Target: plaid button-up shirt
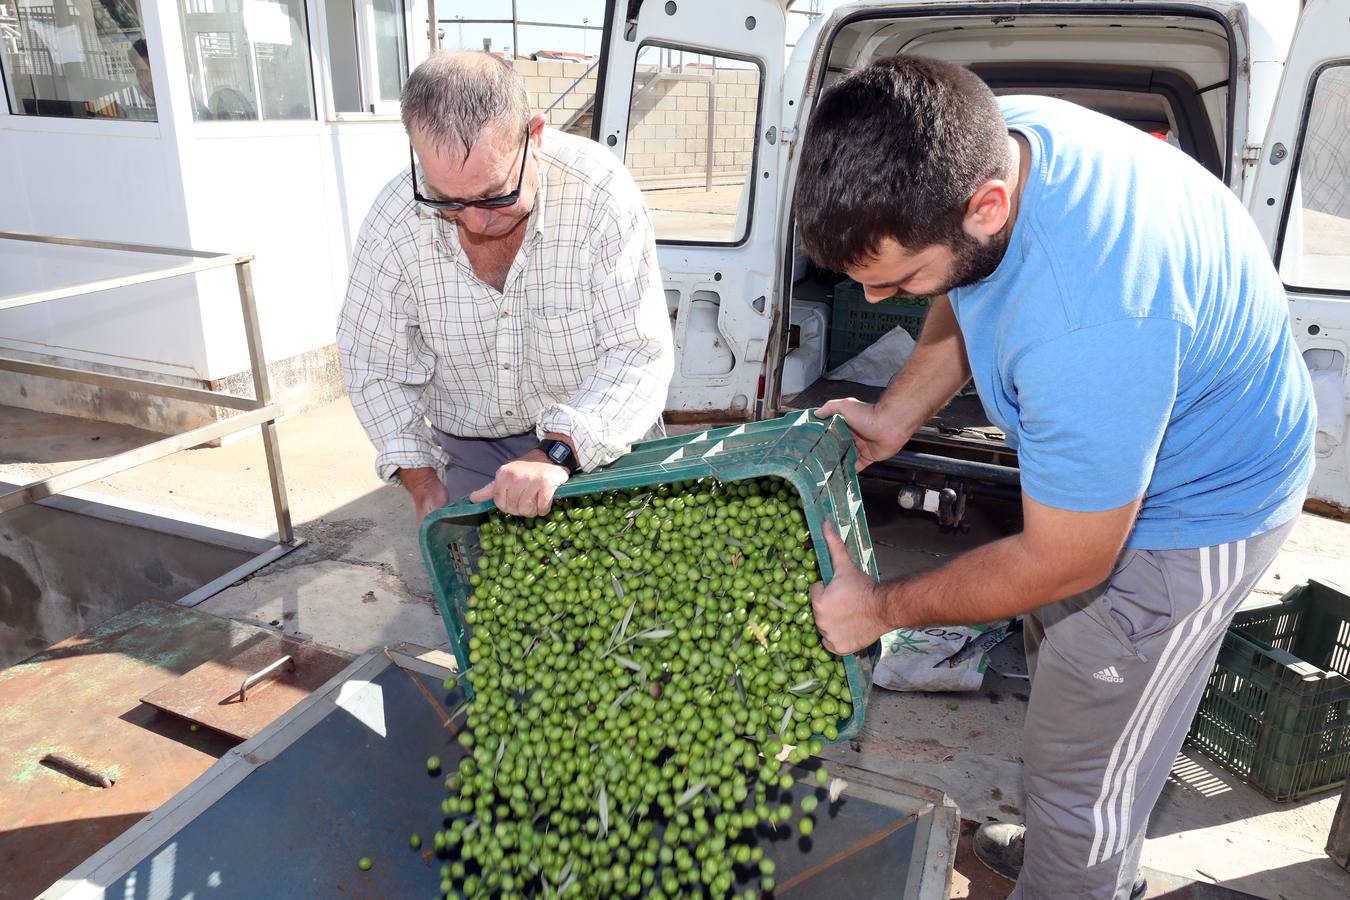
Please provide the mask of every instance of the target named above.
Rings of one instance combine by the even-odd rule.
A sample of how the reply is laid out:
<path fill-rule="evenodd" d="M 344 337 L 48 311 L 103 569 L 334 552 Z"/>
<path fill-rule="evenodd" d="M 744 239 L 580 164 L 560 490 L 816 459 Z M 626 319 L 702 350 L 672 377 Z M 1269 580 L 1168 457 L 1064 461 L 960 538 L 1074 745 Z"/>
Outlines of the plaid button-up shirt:
<path fill-rule="evenodd" d="M 527 432 L 566 434 L 573 441 L 580 464 L 586 471 L 614 460 L 659 422 L 673 370 L 673 342 L 649 214 L 632 177 L 609 152 L 587 139 L 546 130 L 539 157 L 540 188 L 524 239 L 500 293 L 477 277 L 458 239 L 456 225 L 414 202 L 407 170 L 391 181 L 377 198 L 359 234 L 337 334 L 347 385 L 357 414 L 378 451 L 376 464 L 381 478 L 392 479 L 398 468 L 443 467 L 449 460 L 427 426 L 461 437 L 497 438 Z"/>

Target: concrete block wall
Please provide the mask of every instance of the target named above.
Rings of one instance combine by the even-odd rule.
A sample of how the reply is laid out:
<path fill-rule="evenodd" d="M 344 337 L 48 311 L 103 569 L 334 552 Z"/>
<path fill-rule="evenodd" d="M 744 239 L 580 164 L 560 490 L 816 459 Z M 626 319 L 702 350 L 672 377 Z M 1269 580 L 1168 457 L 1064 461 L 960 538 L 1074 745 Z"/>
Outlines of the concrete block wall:
<path fill-rule="evenodd" d="M 547 113 L 548 123 L 551 127 L 562 128 L 576 111 L 588 104 L 595 93 L 598 70 L 590 72 L 573 90 L 568 90 L 577 79 L 587 72 L 587 65 L 579 63 L 567 63 L 556 61 L 517 60 L 513 65 L 522 79 L 532 108 L 537 111 L 543 111 L 562 95 L 562 101 Z"/>
<path fill-rule="evenodd" d="M 640 86 L 657 77 L 656 66 L 638 66 L 639 93 L 632 110 L 626 152 L 626 165 L 640 183 L 674 186 L 685 183 L 695 185 L 704 183 L 707 163 L 709 122 L 709 88 L 712 84 L 712 160 L 714 180 L 720 183 L 742 180 L 752 163 L 759 89 L 758 69 L 716 69 L 700 66 L 686 66 L 683 75 L 710 76 L 715 70 L 715 80 L 682 80 L 658 78 L 643 90 Z M 559 128 L 592 99 L 596 82 L 594 71 L 569 91 L 576 79 L 587 70 L 579 64 L 544 61 L 516 60 L 516 69 L 523 79 L 532 105 L 537 110 L 546 109 L 562 94 L 562 101 L 548 113 L 549 125 Z"/>

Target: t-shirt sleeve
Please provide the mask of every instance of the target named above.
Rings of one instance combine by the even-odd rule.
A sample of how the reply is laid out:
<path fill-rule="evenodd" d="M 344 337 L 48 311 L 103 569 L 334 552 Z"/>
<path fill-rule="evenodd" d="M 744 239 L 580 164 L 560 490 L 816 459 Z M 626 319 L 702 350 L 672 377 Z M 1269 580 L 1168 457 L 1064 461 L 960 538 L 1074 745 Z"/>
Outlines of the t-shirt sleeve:
<path fill-rule="evenodd" d="M 1151 479 L 1162 439 L 1175 402 L 1185 325 L 1166 318 L 1128 318 L 1075 330 L 1034 347 L 1015 362 L 1013 375 L 1020 420 L 1019 462 L 1023 490 L 1035 501 L 1060 509 L 1088 512 L 1115 509 L 1143 495 Z"/>

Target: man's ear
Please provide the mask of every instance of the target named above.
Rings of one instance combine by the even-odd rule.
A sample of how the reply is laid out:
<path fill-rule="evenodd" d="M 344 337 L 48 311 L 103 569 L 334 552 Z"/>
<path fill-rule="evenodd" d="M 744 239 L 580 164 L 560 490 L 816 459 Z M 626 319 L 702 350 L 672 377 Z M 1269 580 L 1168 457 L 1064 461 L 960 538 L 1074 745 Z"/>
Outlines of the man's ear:
<path fill-rule="evenodd" d="M 1002 229 L 1007 222 L 1011 213 L 1011 192 L 1006 182 L 1001 179 L 989 179 L 979 186 L 968 201 L 965 217 L 963 221 L 963 230 L 973 238 L 983 243 Z"/>
<path fill-rule="evenodd" d="M 541 113 L 537 113 L 529 119 L 528 128 L 530 139 L 535 142 L 536 146 L 541 146 L 544 128 L 547 123 L 546 117 Z"/>

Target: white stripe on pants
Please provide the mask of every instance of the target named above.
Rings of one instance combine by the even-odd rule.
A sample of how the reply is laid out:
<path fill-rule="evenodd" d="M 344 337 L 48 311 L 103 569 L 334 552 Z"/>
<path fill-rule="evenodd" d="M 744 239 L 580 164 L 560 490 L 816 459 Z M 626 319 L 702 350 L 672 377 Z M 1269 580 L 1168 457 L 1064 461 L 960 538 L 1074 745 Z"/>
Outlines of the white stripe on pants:
<path fill-rule="evenodd" d="M 1136 873 L 1144 829 L 1190 724 L 1231 616 L 1273 560 L 1294 521 L 1244 541 L 1196 550 L 1125 551 L 1108 581 L 1092 591 L 1040 608 L 1027 616 L 1025 636 L 1033 683 L 1023 747 L 1027 829 L 1023 868 L 1013 898 L 1126 898 Z"/>

